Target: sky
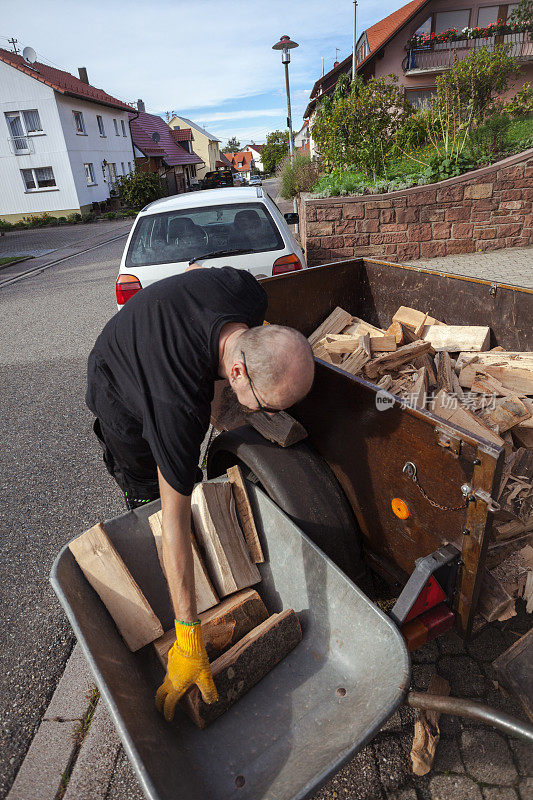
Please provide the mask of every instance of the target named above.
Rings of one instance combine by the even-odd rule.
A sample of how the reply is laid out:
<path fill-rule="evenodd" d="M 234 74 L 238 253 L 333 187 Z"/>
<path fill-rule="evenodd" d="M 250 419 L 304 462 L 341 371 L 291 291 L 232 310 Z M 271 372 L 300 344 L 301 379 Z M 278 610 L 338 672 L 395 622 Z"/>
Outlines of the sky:
<path fill-rule="evenodd" d="M 312 86 L 322 73 L 322 56 L 326 72 L 332 68 L 337 54 L 340 61 L 352 52 L 353 0 L 226 0 L 225 4 L 209 0 L 154 0 L 150 3 L 133 0 L 73 0 L 24 0 L 23 13 L 18 3 L 4 3 L 0 21 L 0 46 L 11 50 L 7 38 L 18 38 L 18 47 L 33 46 L 41 62 L 51 64 L 78 76 L 78 66 L 86 66 L 90 83 L 129 103 L 143 98 L 147 112 L 163 115 L 174 110 L 207 128 L 225 144 L 233 135 L 243 144 L 264 142 L 269 131 L 286 128 L 286 97 L 281 53 L 270 48 L 285 33 L 300 45 L 291 52 L 290 79 L 294 131 L 300 129 Z M 405 4 L 401 1 L 357 0 L 357 34 Z"/>

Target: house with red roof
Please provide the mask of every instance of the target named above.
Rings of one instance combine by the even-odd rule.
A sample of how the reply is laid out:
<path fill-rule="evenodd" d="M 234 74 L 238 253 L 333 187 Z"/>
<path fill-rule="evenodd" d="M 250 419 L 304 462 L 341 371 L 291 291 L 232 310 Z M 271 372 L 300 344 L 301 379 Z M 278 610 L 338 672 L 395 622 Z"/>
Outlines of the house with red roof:
<path fill-rule="evenodd" d="M 488 0 L 413 0 L 366 30 L 360 36 L 356 45 L 356 73 L 366 78 L 373 76 L 377 78 L 393 73 L 404 88 L 407 99 L 416 107 L 420 107 L 434 94 L 436 76 L 451 68 L 457 62 L 479 47 L 493 48 L 500 43 L 509 43 L 511 53 L 522 65 L 521 71 L 507 93 L 514 94 L 525 84 L 533 81 L 533 38 L 527 30 L 516 30 L 509 24 L 512 12 L 517 6 L 517 2 L 493 4 Z M 352 53 L 342 61 L 334 63 L 333 69 L 317 80 L 313 87 L 304 117 L 312 122 L 317 106 L 324 97 L 332 95 L 340 75 L 352 75 Z M 447 33 L 454 28 L 457 32 L 452 40 Z"/>
<path fill-rule="evenodd" d="M 243 148 L 243 151 L 252 152 L 252 166 L 260 172 L 264 172 L 264 167 L 263 165 L 261 152 L 264 145 L 252 143 L 253 144 L 248 145 Z"/>
<path fill-rule="evenodd" d="M 252 152 L 248 150 L 244 150 L 236 153 L 226 153 L 225 156 L 231 164 L 232 168 L 246 180 L 248 181 L 252 173 L 252 169 L 254 165 L 253 156 Z"/>
<path fill-rule="evenodd" d="M 203 160 L 192 150 L 192 129 L 172 130 L 161 117 L 145 112 L 143 101 L 138 101 L 138 111 L 136 115 L 131 115 L 130 123 L 135 152 L 135 168 L 158 173 L 165 181 L 170 195 L 184 192 L 198 184 L 197 165 L 203 165 Z"/>
<path fill-rule="evenodd" d="M 79 77 L 37 61 L 27 61 L 20 55 L 0 48 L 0 83 L 2 87 L 0 121 L 3 131 L 0 142 L 0 220 L 17 221 L 31 214 L 47 213 L 57 217 L 89 211 L 114 195 L 117 176 L 130 174 L 134 168 L 134 155 L 129 123 L 132 107 L 89 83 L 86 68 L 80 68 Z"/>

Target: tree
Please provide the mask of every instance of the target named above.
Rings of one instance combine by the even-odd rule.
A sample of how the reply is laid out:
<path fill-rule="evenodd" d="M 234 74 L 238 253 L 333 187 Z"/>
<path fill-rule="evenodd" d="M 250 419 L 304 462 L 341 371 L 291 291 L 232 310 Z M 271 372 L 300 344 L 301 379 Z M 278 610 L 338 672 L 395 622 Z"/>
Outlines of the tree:
<path fill-rule="evenodd" d="M 278 165 L 287 154 L 289 149 L 289 140 L 288 131 L 281 131 L 277 130 L 268 134 L 266 142 L 261 151 L 261 157 L 263 164 L 264 172 L 270 174 L 274 173 Z"/>
<path fill-rule="evenodd" d="M 117 182 L 120 196 L 125 203 L 131 208 L 136 209 L 140 209 L 149 203 L 167 195 L 167 190 L 163 182 L 157 173 L 147 172 L 141 170 L 125 176 L 118 177 Z"/>
<path fill-rule="evenodd" d="M 533 23 L 533 0 L 521 0 L 512 12 L 509 19 L 510 23 L 522 23 L 531 26 Z"/>
<path fill-rule="evenodd" d="M 237 139 L 236 137 L 231 137 L 228 141 L 226 146 L 222 149 L 222 153 L 226 153 L 230 152 L 232 153 L 239 152 L 241 147 L 241 143 Z"/>

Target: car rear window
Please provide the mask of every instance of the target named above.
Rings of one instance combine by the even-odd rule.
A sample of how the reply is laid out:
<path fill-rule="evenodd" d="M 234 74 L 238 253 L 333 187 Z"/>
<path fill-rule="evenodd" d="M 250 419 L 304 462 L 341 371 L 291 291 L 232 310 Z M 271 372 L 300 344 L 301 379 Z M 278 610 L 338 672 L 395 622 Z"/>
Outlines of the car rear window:
<path fill-rule="evenodd" d="M 251 253 L 279 250 L 285 247 L 281 234 L 264 204 L 247 202 L 187 209 L 145 216 L 140 219 L 135 228 L 126 257 L 126 266 L 135 267 L 186 261 L 217 251 L 236 250 Z"/>

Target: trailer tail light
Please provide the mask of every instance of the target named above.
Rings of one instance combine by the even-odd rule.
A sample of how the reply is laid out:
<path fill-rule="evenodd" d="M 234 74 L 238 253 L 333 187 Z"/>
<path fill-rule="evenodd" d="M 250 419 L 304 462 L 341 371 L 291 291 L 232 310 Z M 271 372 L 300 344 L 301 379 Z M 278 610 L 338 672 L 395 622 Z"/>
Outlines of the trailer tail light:
<path fill-rule="evenodd" d="M 132 275 L 122 274 L 118 276 L 116 283 L 116 301 L 118 305 L 123 305 L 135 294 L 143 288 L 138 278 Z"/>
<path fill-rule="evenodd" d="M 279 258 L 275 262 L 274 261 L 272 275 L 279 275 L 302 269 L 302 265 L 298 257 L 294 254 L 290 254 Z"/>
<path fill-rule="evenodd" d="M 454 626 L 455 618 L 454 612 L 446 605 L 443 603 L 422 614 L 415 619 L 405 623 L 401 628 L 401 632 L 406 641 L 410 653 L 433 639 L 449 630 Z"/>

